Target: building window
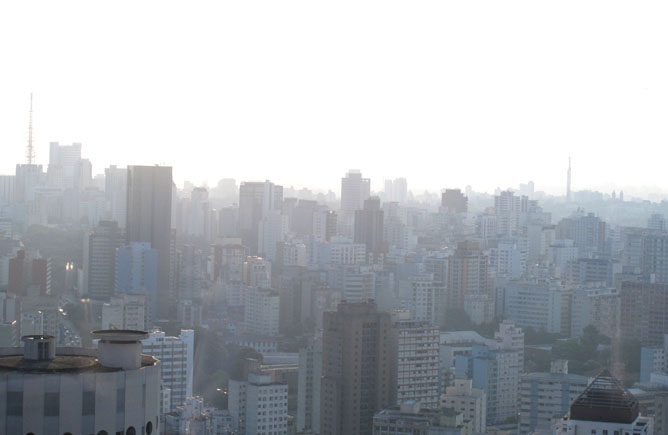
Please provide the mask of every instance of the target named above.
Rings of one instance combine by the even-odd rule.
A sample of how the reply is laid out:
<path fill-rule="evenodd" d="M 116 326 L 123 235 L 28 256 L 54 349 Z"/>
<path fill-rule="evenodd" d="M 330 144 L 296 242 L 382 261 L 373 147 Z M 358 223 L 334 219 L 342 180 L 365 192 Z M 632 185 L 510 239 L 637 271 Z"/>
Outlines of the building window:
<path fill-rule="evenodd" d="M 7 392 L 7 416 L 23 416 L 23 392 Z"/>
<path fill-rule="evenodd" d="M 84 391 L 82 399 L 82 416 L 92 415 L 96 414 L 95 413 L 95 392 L 91 391 Z"/>
<path fill-rule="evenodd" d="M 119 388 L 117 389 L 116 404 L 116 412 L 119 413 L 124 413 L 125 407 L 125 388 Z"/>
<path fill-rule="evenodd" d="M 54 416 L 56 417 L 60 415 L 59 408 L 59 393 L 44 393 L 44 416 Z"/>

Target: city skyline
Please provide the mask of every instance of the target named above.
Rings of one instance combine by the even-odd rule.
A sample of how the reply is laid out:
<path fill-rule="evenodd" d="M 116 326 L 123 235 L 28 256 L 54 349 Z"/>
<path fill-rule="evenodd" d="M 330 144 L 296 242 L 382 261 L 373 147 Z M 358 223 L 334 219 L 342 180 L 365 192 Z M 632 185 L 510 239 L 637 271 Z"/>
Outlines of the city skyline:
<path fill-rule="evenodd" d="M 37 161 L 44 163 L 49 141 L 82 142 L 98 173 L 113 163 L 174 165 L 177 183 L 187 180 L 211 186 L 224 176 L 244 180 L 274 180 L 283 185 L 301 187 L 306 179 L 320 190 L 335 187 L 340 174 L 349 168 L 361 168 L 379 190 L 383 178 L 406 177 L 414 190 L 438 190 L 443 184 L 490 192 L 533 179 L 541 189 L 554 194 L 563 190 L 568 155 L 573 157 L 573 189 L 616 190 L 648 187 L 668 192 L 668 184 L 660 177 L 668 136 L 661 123 L 668 113 L 664 104 L 668 91 L 663 79 L 668 73 L 667 61 L 656 55 L 668 34 L 659 17 L 665 16 L 664 4 L 630 9 L 610 3 L 566 4 L 560 9 L 520 2 L 502 6 L 490 3 L 485 15 L 470 5 L 429 4 L 413 9 L 397 4 L 341 3 L 334 7 L 309 5 L 308 15 L 300 14 L 298 5 L 267 5 L 263 15 L 243 4 L 184 9 L 147 3 L 125 15 L 122 8 L 92 8 L 71 3 L 45 4 L 38 14 L 26 5 L 3 6 L 2 40 L 22 40 L 20 48 L 9 46 L 2 50 L 5 64 L 0 85 L 0 142 L 4 150 L 0 173 L 12 174 L 14 162 L 24 160 L 30 92 L 34 92 L 34 132 Z M 528 21 L 520 11 L 528 7 L 536 19 Z M 152 32 L 147 34 L 143 23 L 152 18 Z"/>

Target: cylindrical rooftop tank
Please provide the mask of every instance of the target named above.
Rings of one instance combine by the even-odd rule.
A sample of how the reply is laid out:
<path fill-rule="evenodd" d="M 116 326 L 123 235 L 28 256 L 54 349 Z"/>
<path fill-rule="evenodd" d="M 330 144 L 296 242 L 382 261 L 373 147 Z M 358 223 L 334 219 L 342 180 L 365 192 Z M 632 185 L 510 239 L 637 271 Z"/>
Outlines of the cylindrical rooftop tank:
<path fill-rule="evenodd" d="M 131 330 L 99 330 L 92 333 L 93 338 L 98 339 L 98 358 L 102 366 L 112 368 L 118 368 L 126 370 L 130 370 L 137 369 L 141 367 L 142 340 L 149 336 L 148 332 Z"/>

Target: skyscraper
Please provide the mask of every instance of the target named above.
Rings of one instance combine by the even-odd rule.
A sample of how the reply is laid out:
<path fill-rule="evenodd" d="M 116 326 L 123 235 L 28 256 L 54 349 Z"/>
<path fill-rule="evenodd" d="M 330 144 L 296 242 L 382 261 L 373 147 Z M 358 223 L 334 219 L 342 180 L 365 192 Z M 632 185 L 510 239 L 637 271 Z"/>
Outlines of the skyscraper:
<path fill-rule="evenodd" d="M 84 251 L 83 266 L 84 280 L 83 287 L 89 297 L 94 299 L 107 300 L 112 296 L 114 288 L 116 249 L 121 245 L 121 233 L 116 222 L 112 221 L 101 221 L 96 228 L 88 232 L 84 238 Z"/>
<path fill-rule="evenodd" d="M 170 306 L 177 306 L 172 299 L 170 279 L 170 261 L 172 181 L 172 168 L 159 166 L 129 166 L 127 170 L 128 175 L 127 184 L 127 201 L 126 238 L 128 243 L 135 242 L 148 242 L 158 253 L 157 308 L 156 318 L 163 319 L 170 317 Z"/>
<path fill-rule="evenodd" d="M 380 199 L 376 196 L 368 198 L 364 201 L 363 210 L 355 210 L 354 231 L 354 243 L 364 243 L 366 246 L 367 255 L 372 254 L 376 257 L 385 251 L 385 245 L 383 235 L 384 213 L 380 206 Z M 378 261 L 375 257 L 373 261 Z"/>
<path fill-rule="evenodd" d="M 441 202 L 441 207 L 452 213 L 463 213 L 467 212 L 468 208 L 468 198 L 462 193 L 460 189 L 447 189 L 442 193 Z"/>
<path fill-rule="evenodd" d="M 320 434 L 325 435 L 339 434 L 353 435 L 372 434 L 373 415 L 377 412 L 394 404 L 396 400 L 397 360 L 397 341 L 396 332 L 392 327 L 390 313 L 377 312 L 375 303 L 370 302 L 354 303 L 341 302 L 336 312 L 325 312 L 323 319 L 323 340 L 320 425 Z"/>
<path fill-rule="evenodd" d="M 344 213 L 362 209 L 364 202 L 370 195 L 370 179 L 366 178 L 362 178 L 362 173 L 358 170 L 349 170 L 344 178 L 341 179 L 341 209 Z"/>
<path fill-rule="evenodd" d="M 260 222 L 273 211 L 280 212 L 282 206 L 283 196 L 283 187 L 272 183 L 269 180 L 264 182 L 243 182 L 240 187 L 239 194 L 239 228 L 242 239 L 244 245 L 249 247 L 251 254 L 255 255 L 259 253 L 259 230 Z"/>

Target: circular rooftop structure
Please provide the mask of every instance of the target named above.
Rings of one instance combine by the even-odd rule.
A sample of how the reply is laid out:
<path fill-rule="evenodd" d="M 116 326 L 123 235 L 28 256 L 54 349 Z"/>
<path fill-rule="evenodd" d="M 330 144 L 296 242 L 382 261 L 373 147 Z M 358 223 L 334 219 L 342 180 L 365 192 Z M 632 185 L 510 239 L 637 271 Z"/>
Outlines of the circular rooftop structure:
<path fill-rule="evenodd" d="M 97 330 L 92 332 L 91 334 L 94 338 L 105 341 L 117 343 L 136 343 L 149 337 L 149 333 L 145 331 L 133 330 L 121 330 L 109 329 L 107 330 Z"/>

